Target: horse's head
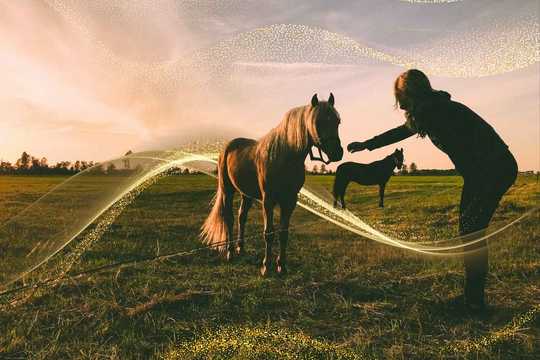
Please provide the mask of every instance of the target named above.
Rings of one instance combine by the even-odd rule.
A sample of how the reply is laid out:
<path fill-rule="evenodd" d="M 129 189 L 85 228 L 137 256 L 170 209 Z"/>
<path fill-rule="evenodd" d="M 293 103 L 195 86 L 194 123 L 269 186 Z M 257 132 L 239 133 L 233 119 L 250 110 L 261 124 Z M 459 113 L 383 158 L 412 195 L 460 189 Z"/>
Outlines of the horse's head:
<path fill-rule="evenodd" d="M 311 98 L 312 120 L 314 126 L 311 126 L 312 132 L 310 134 L 313 145 L 320 149 L 327 155 L 330 162 L 340 161 L 343 156 L 343 150 L 339 136 L 338 129 L 341 120 L 338 112 L 334 107 L 334 97 L 331 92 L 327 102 L 319 102 L 316 94 Z M 316 159 L 323 161 L 322 159 Z"/>
<path fill-rule="evenodd" d="M 403 148 L 399 149 L 395 149 L 395 151 L 391 155 L 397 168 L 400 169 L 402 168 L 404 159 L 403 150 Z"/>

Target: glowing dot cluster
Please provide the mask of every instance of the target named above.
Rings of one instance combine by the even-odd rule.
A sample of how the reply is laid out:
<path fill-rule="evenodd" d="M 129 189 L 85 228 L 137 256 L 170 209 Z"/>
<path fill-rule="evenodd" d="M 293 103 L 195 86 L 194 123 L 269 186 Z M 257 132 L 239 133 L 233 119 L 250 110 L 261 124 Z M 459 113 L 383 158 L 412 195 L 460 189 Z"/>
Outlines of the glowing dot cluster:
<path fill-rule="evenodd" d="M 497 20 L 479 27 L 457 32 L 430 44 L 388 53 L 366 46 L 347 36 L 316 27 L 294 24 L 276 24 L 242 33 L 208 48 L 197 51 L 190 56 L 171 61 L 150 63 L 127 60 L 114 53 L 100 40 L 95 37 L 85 25 L 82 14 L 68 2 L 60 0 L 47 0 L 49 4 L 73 24 L 86 36 L 94 42 L 98 49 L 95 61 L 106 64 L 119 74 L 157 84 L 161 91 L 173 92 L 182 86 L 205 86 L 227 84 L 239 73 L 245 74 L 246 64 L 262 66 L 250 66 L 256 76 L 260 73 L 270 73 L 276 70 L 262 65 L 271 63 L 294 64 L 320 64 L 357 65 L 375 61 L 406 67 L 418 67 L 433 75 L 467 78 L 501 74 L 524 68 L 540 61 L 538 19 L 532 17 Z M 151 12 L 158 14 L 197 8 L 203 16 L 212 12 L 213 7 L 238 6 L 238 2 L 227 1 L 217 2 L 179 2 L 161 1 L 157 3 L 148 0 L 130 1 L 123 0 L 119 2 L 98 1 L 100 13 L 113 19 L 125 16 L 136 21 Z M 410 0 L 416 3 L 442 3 L 457 2 L 450 0 L 418 1 Z"/>
<path fill-rule="evenodd" d="M 540 305 L 534 305 L 531 309 L 514 317 L 511 322 L 502 328 L 492 332 L 487 335 L 475 340 L 463 340 L 446 346 L 442 349 L 444 353 L 454 353 L 463 356 L 467 354 L 476 353 L 516 336 L 519 332 L 523 330 L 526 325 L 534 321 L 540 313 Z"/>
<path fill-rule="evenodd" d="M 407 51 L 407 55 L 411 60 L 411 66 L 415 65 L 437 75 L 467 78 L 495 75 L 510 72 L 527 67 L 540 61 L 540 27 L 538 21 L 533 17 L 523 17 L 509 21 L 500 21 L 493 23 L 488 27 L 477 27 L 462 33 L 457 33 L 428 46 L 422 46 Z"/>
<path fill-rule="evenodd" d="M 462 0 L 400 0 L 401 2 L 405 2 L 417 4 L 443 4 L 460 2 L 464 1 Z"/>

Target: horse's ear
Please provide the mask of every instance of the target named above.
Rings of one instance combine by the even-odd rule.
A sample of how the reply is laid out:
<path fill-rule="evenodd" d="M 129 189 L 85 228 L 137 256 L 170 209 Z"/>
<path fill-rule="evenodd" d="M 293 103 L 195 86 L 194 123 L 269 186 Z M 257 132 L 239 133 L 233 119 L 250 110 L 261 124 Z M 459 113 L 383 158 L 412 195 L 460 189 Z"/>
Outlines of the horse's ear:
<path fill-rule="evenodd" d="M 318 105 L 319 101 L 317 97 L 317 94 L 314 94 L 311 100 L 311 105 L 314 107 Z"/>
<path fill-rule="evenodd" d="M 403 153 L 403 148 L 402 149 L 401 147 L 400 152 Z"/>
<path fill-rule="evenodd" d="M 330 94 L 330 98 L 329 96 L 328 103 L 332 106 L 334 106 L 335 101 L 334 96 L 331 92 Z"/>

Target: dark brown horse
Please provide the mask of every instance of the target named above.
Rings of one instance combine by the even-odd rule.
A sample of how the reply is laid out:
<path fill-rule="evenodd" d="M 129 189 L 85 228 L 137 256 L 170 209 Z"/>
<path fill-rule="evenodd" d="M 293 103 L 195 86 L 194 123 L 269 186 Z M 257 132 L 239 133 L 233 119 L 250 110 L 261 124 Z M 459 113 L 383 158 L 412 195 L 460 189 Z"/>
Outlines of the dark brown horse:
<path fill-rule="evenodd" d="M 347 162 L 338 166 L 335 177 L 333 189 L 334 201 L 334 207 L 337 207 L 339 201 L 342 208 L 345 209 L 345 204 L 344 197 L 346 189 L 349 183 L 353 181 L 362 185 L 379 185 L 379 206 L 384 208 L 384 193 L 386 184 L 393 173 L 394 168 L 402 169 L 403 161 L 403 149 L 396 149 L 393 153 L 381 160 L 373 162 L 369 164 L 364 164 L 352 162 Z"/>
<path fill-rule="evenodd" d="M 277 260 L 277 273 L 286 273 L 286 249 L 288 238 L 288 230 L 290 218 L 296 205 L 298 193 L 304 184 L 305 178 L 304 163 L 308 153 L 312 160 L 322 160 L 321 150 L 326 154 L 329 160 L 324 162 L 338 161 L 342 159 L 343 153 L 338 132 L 340 117 L 334 106 L 334 97 L 331 93 L 328 102 L 319 102 L 316 93 L 311 100 L 311 104 L 290 110 L 279 125 L 258 141 L 244 138 L 236 138 L 226 145 L 218 160 L 218 187 L 214 205 L 202 228 L 201 236 L 204 243 L 221 251 L 226 251 L 228 261 L 232 258 L 234 253 L 233 228 L 233 196 L 236 191 L 240 192 L 241 198 L 238 220 L 239 231 L 236 249 L 237 254 L 242 254 L 244 245 L 244 231 L 248 212 L 254 199 L 260 200 L 263 206 L 264 236 L 266 247 L 261 273 L 264 277 L 270 269 L 274 228 L 273 223 L 273 209 L 278 204 L 280 208 L 280 220 L 279 229 L 280 251 Z M 319 149 L 320 158 L 315 158 L 311 151 L 313 145 Z"/>

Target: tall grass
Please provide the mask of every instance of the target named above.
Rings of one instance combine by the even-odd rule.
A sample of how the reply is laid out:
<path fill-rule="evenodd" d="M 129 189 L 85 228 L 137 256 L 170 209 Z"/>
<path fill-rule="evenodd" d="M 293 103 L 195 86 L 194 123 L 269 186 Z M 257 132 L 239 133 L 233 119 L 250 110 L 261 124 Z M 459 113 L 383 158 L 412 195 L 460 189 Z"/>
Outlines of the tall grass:
<path fill-rule="evenodd" d="M 540 322 L 535 308 L 540 302 L 540 243 L 538 213 L 497 237 L 490 245 L 490 272 L 487 292 L 490 311 L 480 316 L 463 313 L 449 305 L 450 298 L 461 293 L 463 277 L 461 259 L 428 258 L 359 238 L 298 208 L 293 215 L 289 250 L 290 274 L 285 278 L 262 278 L 257 274 L 263 251 L 260 207 L 255 205 L 249 216 L 245 257 L 229 264 L 213 251 L 201 251 L 193 255 L 110 270 L 75 279 L 67 278 L 52 287 L 2 298 L 0 313 L 0 358 L 144 358 L 153 357 L 184 358 L 266 358 L 280 354 L 281 358 L 376 358 L 417 359 L 436 358 L 536 359 L 540 353 Z M 198 230 L 209 209 L 209 203 L 215 191 L 215 180 L 202 176 L 175 176 L 162 179 L 138 198 L 72 268 L 71 274 L 121 260 L 132 260 L 168 252 L 188 251 L 201 246 L 197 238 Z M 447 238 L 457 234 L 457 206 L 460 194 L 460 179 L 456 177 L 394 177 L 388 185 L 384 210 L 377 207 L 377 189 L 352 185 L 346 196 L 351 209 L 380 230 L 405 239 Z M 5 177 L 0 177 L 0 224 L 63 179 L 54 177 Z M 495 227 L 538 205 L 540 190 L 535 178 L 520 177 L 503 201 L 493 220 Z M 307 179 L 310 184 L 321 191 L 331 189 L 332 176 L 318 176 Z M 74 249 L 68 247 L 58 257 L 66 256 Z"/>

